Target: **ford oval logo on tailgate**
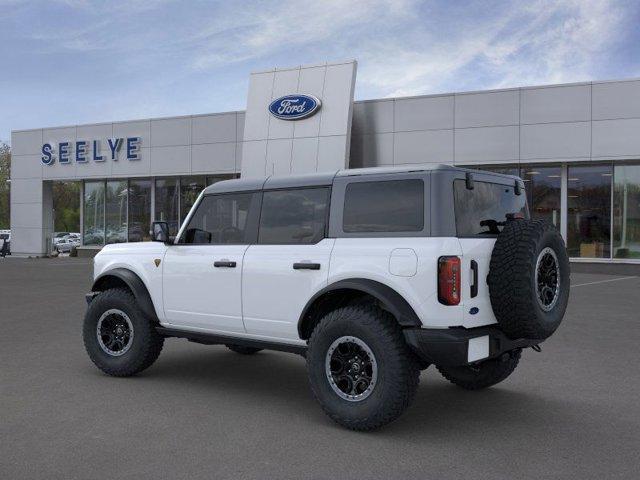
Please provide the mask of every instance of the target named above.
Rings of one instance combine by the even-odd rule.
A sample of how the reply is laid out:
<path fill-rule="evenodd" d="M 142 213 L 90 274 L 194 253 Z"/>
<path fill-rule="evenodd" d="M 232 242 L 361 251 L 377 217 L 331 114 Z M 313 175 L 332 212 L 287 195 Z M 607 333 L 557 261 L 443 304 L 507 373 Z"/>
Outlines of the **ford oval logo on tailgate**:
<path fill-rule="evenodd" d="M 298 94 L 296 95 L 289 95 L 281 97 L 273 101 L 269 106 L 270 113 L 277 118 L 284 120 L 296 120 L 306 118 L 316 113 L 321 105 L 321 101 L 313 95 Z"/>

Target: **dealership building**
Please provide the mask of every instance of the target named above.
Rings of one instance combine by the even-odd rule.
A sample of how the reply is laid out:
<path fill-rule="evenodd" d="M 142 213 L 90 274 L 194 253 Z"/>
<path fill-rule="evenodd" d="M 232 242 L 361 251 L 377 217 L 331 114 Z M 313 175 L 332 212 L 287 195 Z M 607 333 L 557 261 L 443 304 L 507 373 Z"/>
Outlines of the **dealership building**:
<path fill-rule="evenodd" d="M 11 200 L 12 252 L 17 255 L 45 255 L 51 248 L 54 215 L 53 184 L 60 181 L 81 181 L 80 220 L 84 247 L 98 248 L 106 243 L 149 240 L 149 226 L 153 220 L 165 220 L 174 233 L 205 185 L 227 178 L 297 174 L 353 168 L 443 163 L 514 174 L 523 177 L 532 217 L 547 219 L 559 228 L 575 261 L 640 263 L 640 79 L 578 83 L 359 101 L 353 101 L 357 66 L 355 60 L 253 72 L 250 77 L 246 111 L 217 113 L 12 131 Z"/>

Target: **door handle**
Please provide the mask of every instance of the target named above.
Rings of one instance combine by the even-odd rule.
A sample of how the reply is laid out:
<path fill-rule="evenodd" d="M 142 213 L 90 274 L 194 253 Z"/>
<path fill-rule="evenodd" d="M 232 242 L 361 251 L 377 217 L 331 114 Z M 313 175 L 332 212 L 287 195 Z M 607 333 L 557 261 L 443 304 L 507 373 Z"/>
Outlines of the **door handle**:
<path fill-rule="evenodd" d="M 471 267 L 473 283 L 471 286 L 471 298 L 477 297 L 478 293 L 478 265 L 476 261 L 475 260 L 471 260 L 470 265 L 471 263 Z"/>
<path fill-rule="evenodd" d="M 296 270 L 306 269 L 311 270 L 320 270 L 321 264 L 317 263 L 299 262 L 293 264 L 293 269 Z"/>
<path fill-rule="evenodd" d="M 236 266 L 236 262 L 234 261 L 223 260 L 219 261 L 215 261 L 213 266 L 218 268 L 220 267 L 231 268 L 235 268 Z"/>

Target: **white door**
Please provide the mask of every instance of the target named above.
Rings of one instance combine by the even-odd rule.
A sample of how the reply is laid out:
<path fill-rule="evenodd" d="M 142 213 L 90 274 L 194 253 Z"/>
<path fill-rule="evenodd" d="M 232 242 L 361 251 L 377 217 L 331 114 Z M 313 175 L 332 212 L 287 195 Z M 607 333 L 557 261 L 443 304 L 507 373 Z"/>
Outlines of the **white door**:
<path fill-rule="evenodd" d="M 195 206 L 177 243 L 167 249 L 163 262 L 163 285 L 164 311 L 167 323 L 177 327 L 224 333 L 245 332 L 242 317 L 241 282 L 244 256 L 249 244 L 255 241 L 256 228 L 255 221 L 259 212 L 259 195 L 254 193 L 234 193 L 203 196 Z"/>
<path fill-rule="evenodd" d="M 314 245 L 254 245 L 249 248 L 245 256 L 243 279 L 244 322 L 248 333 L 268 337 L 284 339 L 299 339 L 297 325 L 300 313 L 313 294 L 325 286 L 327 282 L 331 252 L 335 239 L 325 239 Z"/>
<path fill-rule="evenodd" d="M 258 244 L 250 246 L 245 254 L 242 281 L 243 319 L 248 334 L 280 340 L 299 340 L 297 325 L 300 313 L 312 295 L 327 284 L 330 258 L 335 239 L 325 238 L 328 217 L 329 189 L 324 187 L 266 191 L 263 196 L 258 239 Z"/>
<path fill-rule="evenodd" d="M 163 283 L 165 317 L 172 326 L 191 327 L 221 332 L 244 332 L 241 307 L 241 285 L 242 263 L 246 245 L 175 245 L 168 248 L 164 258 Z"/>

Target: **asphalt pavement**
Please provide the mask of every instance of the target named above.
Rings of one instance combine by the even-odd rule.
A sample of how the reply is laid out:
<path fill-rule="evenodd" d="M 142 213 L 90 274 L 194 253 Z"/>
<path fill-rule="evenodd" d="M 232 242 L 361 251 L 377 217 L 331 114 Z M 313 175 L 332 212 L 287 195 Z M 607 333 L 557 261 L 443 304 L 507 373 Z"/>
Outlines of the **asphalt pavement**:
<path fill-rule="evenodd" d="M 292 354 L 263 351 L 253 356 L 240 356 L 221 346 L 204 346 L 177 339 L 167 340 L 160 358 L 150 369 L 133 378 L 111 378 L 98 371 L 86 356 L 80 335 L 85 306 L 83 295 L 90 287 L 90 261 L 85 259 L 6 259 L 0 260 L 0 479 L 323 479 L 565 479 L 640 479 L 640 277 L 573 273 L 570 304 L 565 320 L 555 335 L 542 345 L 542 353 L 525 350 L 519 368 L 505 382 L 484 391 L 467 392 L 445 382 L 433 367 L 424 371 L 415 403 L 398 421 L 374 433 L 357 433 L 343 429 L 327 418 L 311 396 L 303 359 Z"/>

